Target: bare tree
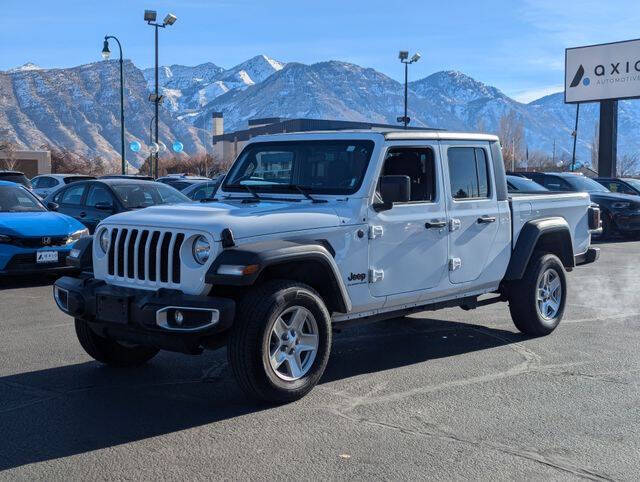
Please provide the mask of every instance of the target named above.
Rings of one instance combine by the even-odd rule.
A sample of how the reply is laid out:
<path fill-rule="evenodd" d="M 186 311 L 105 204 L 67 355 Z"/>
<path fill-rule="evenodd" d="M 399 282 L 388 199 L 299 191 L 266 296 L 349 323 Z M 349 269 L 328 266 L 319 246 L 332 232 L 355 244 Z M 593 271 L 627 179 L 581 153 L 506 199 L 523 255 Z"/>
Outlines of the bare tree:
<path fill-rule="evenodd" d="M 599 122 L 596 122 L 594 131 L 592 139 L 590 146 L 591 160 L 591 165 L 594 170 L 598 171 L 599 135 Z"/>
<path fill-rule="evenodd" d="M 640 158 L 638 154 L 625 154 L 618 158 L 617 165 L 617 175 L 620 177 L 633 176 L 638 174 L 640 170 Z"/>
<path fill-rule="evenodd" d="M 508 114 L 504 115 L 500 118 L 499 124 L 498 135 L 501 141 L 503 158 L 505 163 L 505 167 L 509 170 L 515 170 L 518 164 L 518 160 L 522 158 L 525 139 L 524 126 L 514 110 L 510 110 Z"/>
<path fill-rule="evenodd" d="M 15 170 L 20 162 L 15 158 L 15 152 L 18 146 L 16 144 L 6 141 L 0 141 L 0 167 L 7 170 Z"/>

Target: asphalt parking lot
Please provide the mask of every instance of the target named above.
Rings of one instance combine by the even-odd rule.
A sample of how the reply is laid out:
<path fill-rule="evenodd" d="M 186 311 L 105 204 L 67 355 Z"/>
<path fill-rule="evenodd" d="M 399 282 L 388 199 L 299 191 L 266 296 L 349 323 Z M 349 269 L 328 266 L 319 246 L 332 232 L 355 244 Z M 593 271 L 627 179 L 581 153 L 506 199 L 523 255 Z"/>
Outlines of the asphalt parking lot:
<path fill-rule="evenodd" d="M 261 479 L 417 479 L 514 479 L 637 479 L 640 468 L 640 266 L 640 242 L 603 243 L 601 261 L 569 274 L 570 296 L 564 322 L 550 337 L 530 339 L 515 332 L 505 303 L 467 312 L 457 309 L 426 313 L 365 326 L 347 328 L 335 335 L 332 357 L 322 383 L 304 400 L 277 408 L 248 402 L 235 384 L 228 369 L 224 350 L 197 357 L 163 353 L 144 367 L 130 371 L 113 370 L 90 360 L 77 343 L 71 320 L 56 309 L 47 280 L 5 281 L 0 290 L 0 477 L 4 479 L 188 478 Z"/>

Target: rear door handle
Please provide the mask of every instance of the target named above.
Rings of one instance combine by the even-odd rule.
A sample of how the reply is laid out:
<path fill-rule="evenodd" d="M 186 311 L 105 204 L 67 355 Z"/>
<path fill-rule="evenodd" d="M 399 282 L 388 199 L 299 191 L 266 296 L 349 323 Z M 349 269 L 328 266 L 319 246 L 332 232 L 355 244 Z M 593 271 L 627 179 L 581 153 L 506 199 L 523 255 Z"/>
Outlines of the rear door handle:
<path fill-rule="evenodd" d="M 490 216 L 482 216 L 477 219 L 477 222 L 480 224 L 485 224 L 492 223 L 496 221 L 496 217 Z"/>
<path fill-rule="evenodd" d="M 428 229 L 436 228 L 437 229 L 446 227 L 447 224 L 446 221 L 432 220 L 431 221 L 425 222 L 425 228 Z"/>
<path fill-rule="evenodd" d="M 86 212 L 82 211 L 84 212 L 80 212 L 79 215 L 79 217 L 83 218 L 86 217 Z"/>

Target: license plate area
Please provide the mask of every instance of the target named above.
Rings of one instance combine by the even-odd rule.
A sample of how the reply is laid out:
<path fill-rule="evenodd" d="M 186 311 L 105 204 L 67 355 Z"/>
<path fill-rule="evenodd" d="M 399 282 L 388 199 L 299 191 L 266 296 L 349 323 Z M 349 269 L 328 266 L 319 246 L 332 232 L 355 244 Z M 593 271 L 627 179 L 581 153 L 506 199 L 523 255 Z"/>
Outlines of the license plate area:
<path fill-rule="evenodd" d="M 39 264 L 53 263 L 57 263 L 59 259 L 57 251 L 36 251 L 36 263 Z"/>
<path fill-rule="evenodd" d="M 96 309 L 96 313 L 98 320 L 114 323 L 123 324 L 128 324 L 130 300 L 128 296 L 118 296 L 98 294 L 96 299 L 97 303 Z"/>

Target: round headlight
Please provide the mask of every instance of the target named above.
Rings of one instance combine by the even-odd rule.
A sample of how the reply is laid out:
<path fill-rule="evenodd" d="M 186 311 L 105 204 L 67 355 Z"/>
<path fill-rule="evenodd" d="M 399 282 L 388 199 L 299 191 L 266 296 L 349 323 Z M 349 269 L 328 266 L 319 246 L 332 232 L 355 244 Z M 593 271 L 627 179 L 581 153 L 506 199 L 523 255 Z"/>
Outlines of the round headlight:
<path fill-rule="evenodd" d="M 108 252 L 110 243 L 110 234 L 108 230 L 109 229 L 103 229 L 101 232 L 99 239 L 100 246 L 102 250 L 105 254 Z"/>
<path fill-rule="evenodd" d="M 204 265 L 208 261 L 210 254 L 211 246 L 209 242 L 203 235 L 197 237 L 194 241 L 192 250 L 195 261 L 202 265 Z"/>

